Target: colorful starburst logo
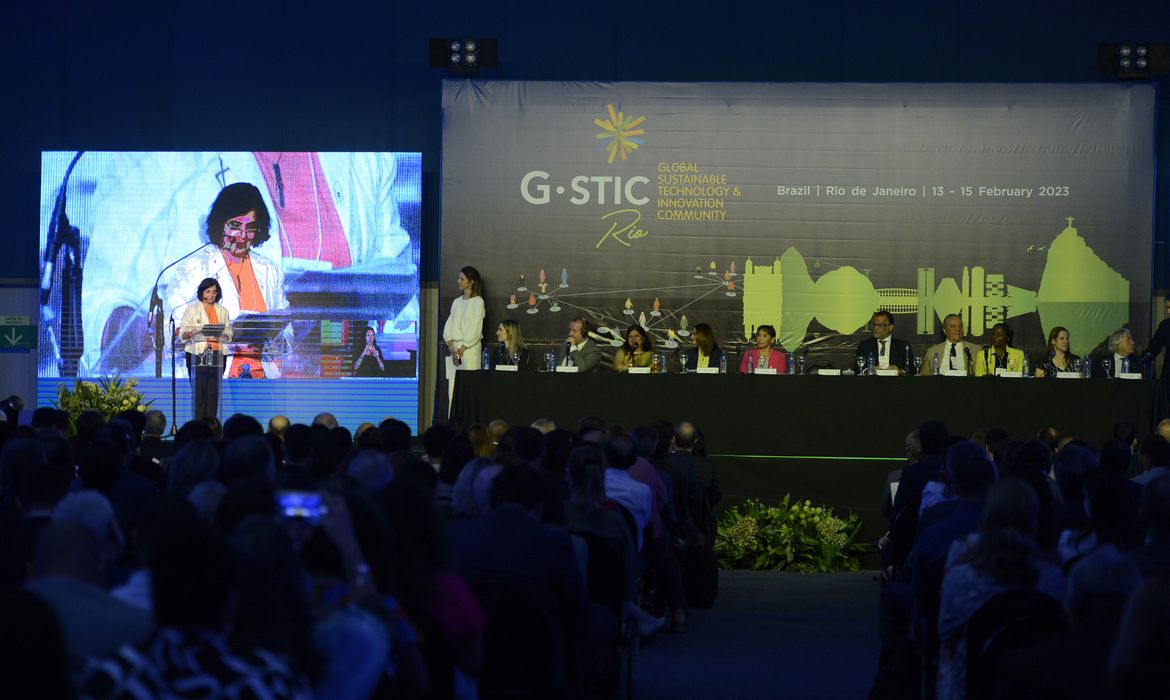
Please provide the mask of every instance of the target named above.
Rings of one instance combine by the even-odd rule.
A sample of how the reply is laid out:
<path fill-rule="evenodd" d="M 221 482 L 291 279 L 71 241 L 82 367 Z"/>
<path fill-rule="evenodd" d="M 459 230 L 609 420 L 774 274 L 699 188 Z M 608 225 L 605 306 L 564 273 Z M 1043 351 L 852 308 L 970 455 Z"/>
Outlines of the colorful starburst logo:
<path fill-rule="evenodd" d="M 608 163 L 612 165 L 619 154 L 622 161 L 628 160 L 629 155 L 645 142 L 641 137 L 645 132 L 644 128 L 638 128 L 645 120 L 645 116 L 631 117 L 620 111 L 616 111 L 613 104 L 607 104 L 609 119 L 595 118 L 594 123 L 604 131 L 596 134 L 599 144 L 599 148 L 606 150 L 608 154 Z"/>

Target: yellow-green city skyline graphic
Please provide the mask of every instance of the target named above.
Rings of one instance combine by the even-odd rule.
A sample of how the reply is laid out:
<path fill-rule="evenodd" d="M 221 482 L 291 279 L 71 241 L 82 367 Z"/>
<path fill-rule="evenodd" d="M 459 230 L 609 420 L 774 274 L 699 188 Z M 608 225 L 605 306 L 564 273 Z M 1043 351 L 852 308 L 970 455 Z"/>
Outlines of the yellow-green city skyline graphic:
<path fill-rule="evenodd" d="M 988 273 L 983 266 L 964 266 L 959 279 L 945 278 L 936 284 L 934 267 L 918 267 L 917 288 L 875 288 L 867 276 L 849 265 L 830 271 L 813 281 L 802 253 L 790 246 L 769 265 L 760 265 L 747 258 L 742 281 L 744 335 L 750 337 L 760 324 L 775 325 L 781 345 L 795 349 L 803 340 L 813 319 L 837 333 L 850 334 L 865 326 L 875 309 L 882 308 L 896 314 L 915 314 L 918 335 L 931 335 L 945 316 L 953 312 L 962 315 L 968 335 L 979 336 L 995 323 L 1037 311 L 1046 337 L 1052 326 L 1068 327 L 1073 352 L 1082 355 L 1094 348 L 1103 338 L 1129 320 L 1129 281 L 1098 257 L 1079 234 L 1070 215 L 1067 226 L 1050 244 L 1038 291 L 1009 285 L 1002 274 Z"/>

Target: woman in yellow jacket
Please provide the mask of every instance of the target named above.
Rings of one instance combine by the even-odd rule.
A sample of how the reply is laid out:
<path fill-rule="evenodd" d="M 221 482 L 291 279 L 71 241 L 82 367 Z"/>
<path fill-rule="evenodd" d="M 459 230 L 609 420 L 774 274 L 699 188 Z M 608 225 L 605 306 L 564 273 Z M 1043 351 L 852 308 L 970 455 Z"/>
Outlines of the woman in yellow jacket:
<path fill-rule="evenodd" d="M 1023 371 L 1024 355 L 1022 350 L 1010 346 L 1012 339 L 1012 332 L 1009 326 L 1003 323 L 997 323 L 992 328 L 991 335 L 992 343 L 990 347 L 985 347 L 975 358 L 975 376 L 994 376 L 997 369 L 1003 369 L 1012 374 L 1018 374 Z"/>

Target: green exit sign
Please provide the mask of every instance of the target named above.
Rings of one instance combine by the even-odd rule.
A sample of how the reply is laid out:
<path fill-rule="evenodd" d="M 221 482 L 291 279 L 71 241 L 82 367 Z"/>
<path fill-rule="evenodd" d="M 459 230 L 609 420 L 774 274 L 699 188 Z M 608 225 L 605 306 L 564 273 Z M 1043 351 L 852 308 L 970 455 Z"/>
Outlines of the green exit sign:
<path fill-rule="evenodd" d="M 37 330 L 35 325 L 21 324 L 0 324 L 0 351 L 26 351 L 35 348 L 37 341 Z"/>

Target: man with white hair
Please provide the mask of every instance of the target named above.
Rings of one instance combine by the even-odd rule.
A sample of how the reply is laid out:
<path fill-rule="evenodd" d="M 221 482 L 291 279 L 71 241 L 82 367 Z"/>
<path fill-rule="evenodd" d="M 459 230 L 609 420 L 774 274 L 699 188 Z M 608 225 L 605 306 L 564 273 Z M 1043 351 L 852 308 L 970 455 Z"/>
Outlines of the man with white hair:
<path fill-rule="evenodd" d="M 535 428 L 543 434 L 547 434 L 557 429 L 556 423 L 550 418 L 539 418 L 532 422 L 530 427 Z"/>
<path fill-rule="evenodd" d="M 1128 360 L 1130 364 L 1129 372 L 1138 372 L 1138 358 L 1135 354 L 1136 346 L 1135 340 L 1129 328 L 1122 327 L 1110 334 L 1107 344 L 1107 351 L 1094 359 L 1093 376 L 1103 378 L 1116 378 L 1123 372 L 1123 363 Z"/>
<path fill-rule="evenodd" d="M 38 540 L 34 556 L 33 578 L 25 585 L 28 590 L 44 600 L 52 607 L 62 627 L 71 657 L 75 660 L 112 653 L 122 645 L 143 643 L 150 636 L 152 621 L 149 613 L 116 598 L 101 587 L 106 569 L 120 554 L 123 540 L 109 502 L 99 492 L 87 491 L 68 496 L 54 509 L 54 522 L 45 528 Z"/>
<path fill-rule="evenodd" d="M 332 430 L 338 427 L 338 422 L 333 414 L 327 412 L 323 412 L 318 414 L 313 418 L 312 425 L 323 425 L 330 430 Z"/>

